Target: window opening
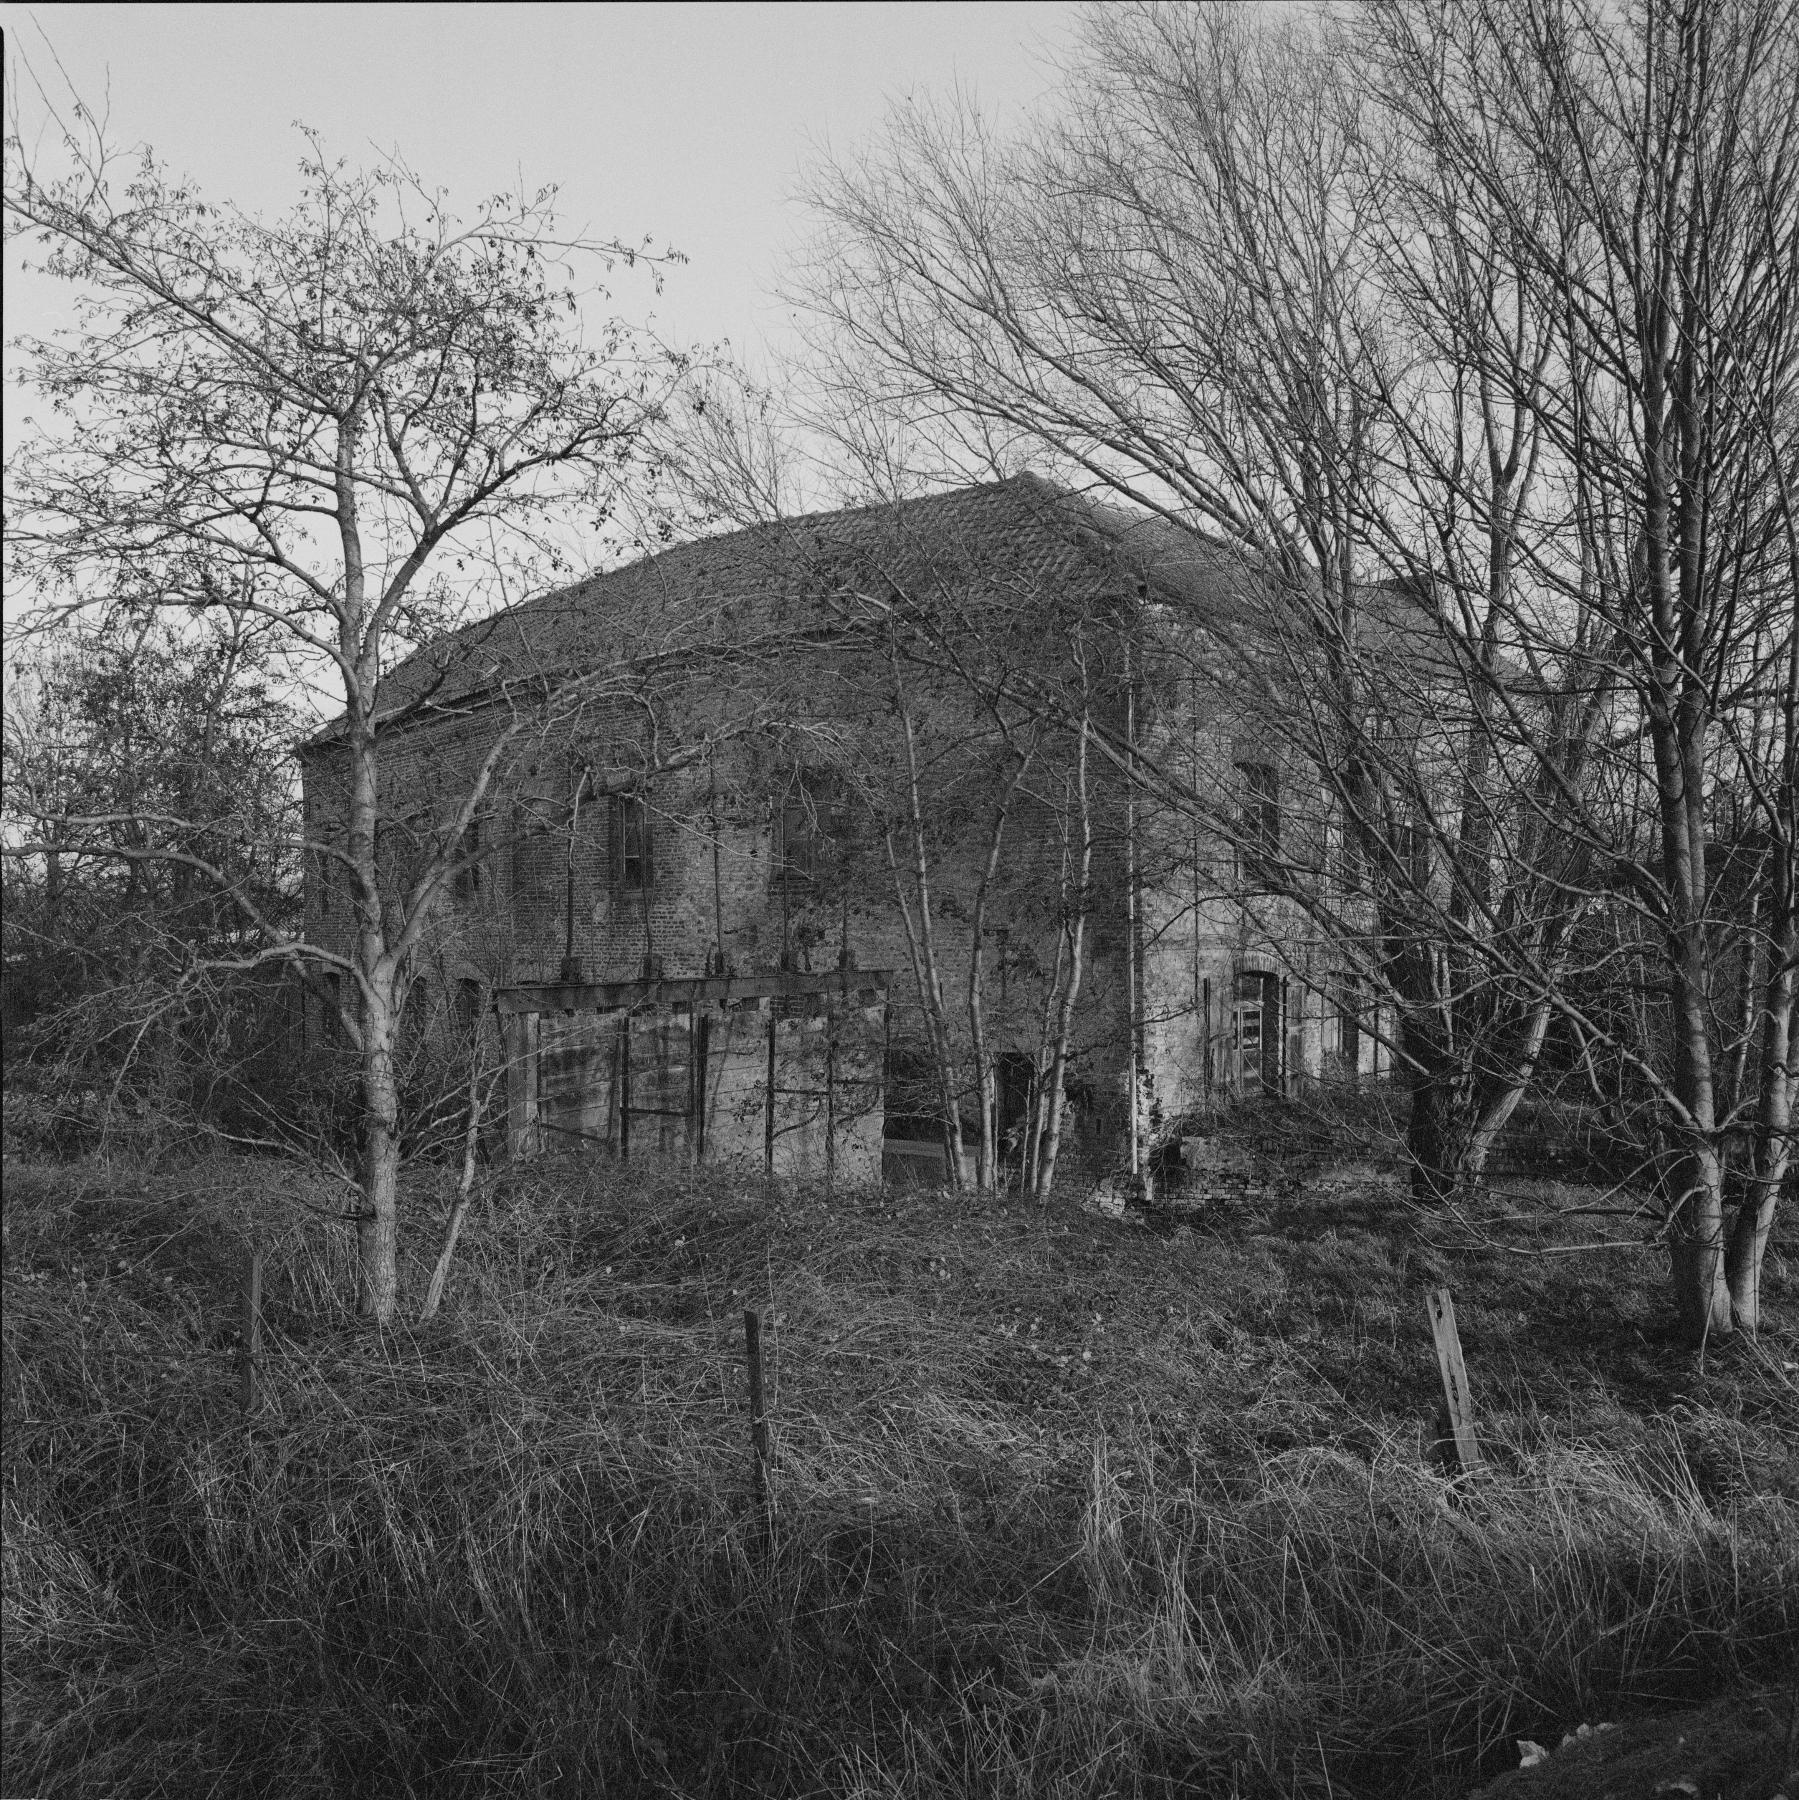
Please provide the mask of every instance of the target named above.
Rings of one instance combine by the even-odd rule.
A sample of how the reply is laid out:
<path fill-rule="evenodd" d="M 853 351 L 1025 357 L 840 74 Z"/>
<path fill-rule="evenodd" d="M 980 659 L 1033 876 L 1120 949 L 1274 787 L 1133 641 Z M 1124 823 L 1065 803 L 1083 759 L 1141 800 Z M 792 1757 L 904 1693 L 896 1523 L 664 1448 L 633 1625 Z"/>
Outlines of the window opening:
<path fill-rule="evenodd" d="M 827 873 L 845 822 L 838 779 L 830 772 L 799 772 L 792 778 L 780 808 L 774 870 L 780 878 L 798 882 L 815 882 Z"/>
<path fill-rule="evenodd" d="M 463 978 L 457 983 L 456 1012 L 458 1025 L 464 1033 L 473 1033 L 478 1022 L 480 1009 L 480 982 L 472 978 Z"/>
<path fill-rule="evenodd" d="M 1279 1093 L 1282 1029 L 1279 978 L 1265 973 L 1246 971 L 1236 977 L 1233 1001 L 1233 1035 L 1236 1053 L 1236 1087 L 1243 1098 Z"/>
<path fill-rule="evenodd" d="M 995 1060 L 996 1112 L 996 1129 L 1002 1161 L 1014 1168 L 1022 1163 L 1025 1138 L 1038 1077 L 1036 1059 L 1022 1050 L 1001 1051 Z"/>
<path fill-rule="evenodd" d="M 1270 884 L 1276 880 L 1281 836 L 1278 773 L 1273 764 L 1262 762 L 1238 762 L 1237 767 L 1244 780 L 1245 800 L 1239 819 L 1238 842 L 1239 878 L 1249 883 Z"/>
<path fill-rule="evenodd" d="M 1346 817 L 1343 826 L 1339 858 L 1339 887 L 1345 896 L 1358 896 L 1367 892 L 1367 864 L 1366 853 L 1356 821 Z"/>
<path fill-rule="evenodd" d="M 480 897 L 482 889 L 482 873 L 480 859 L 483 851 L 481 822 L 478 817 L 471 819 L 460 836 L 456 853 L 458 865 L 453 875 L 453 888 L 457 899 L 472 901 Z"/>
<path fill-rule="evenodd" d="M 1359 977 L 1353 973 L 1344 973 L 1337 978 L 1338 1048 L 1346 1073 L 1353 1076 L 1360 1067 L 1361 1020 L 1361 1002 Z"/>
<path fill-rule="evenodd" d="M 647 803 L 643 796 L 635 794 L 618 794 L 611 797 L 609 835 L 612 854 L 612 884 L 620 892 L 647 892 L 653 884 L 653 838 Z"/>

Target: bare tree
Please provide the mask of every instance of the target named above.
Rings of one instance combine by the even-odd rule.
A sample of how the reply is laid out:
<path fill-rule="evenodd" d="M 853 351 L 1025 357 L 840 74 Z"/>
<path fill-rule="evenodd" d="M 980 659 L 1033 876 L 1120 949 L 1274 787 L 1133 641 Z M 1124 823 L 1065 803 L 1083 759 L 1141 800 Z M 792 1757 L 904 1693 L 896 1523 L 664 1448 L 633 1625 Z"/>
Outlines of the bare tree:
<path fill-rule="evenodd" d="M 1371 900 L 1347 907 L 1320 860 L 1325 830 L 1278 856 L 1240 840 L 1262 890 L 1315 913 L 1347 943 L 1394 1005 L 1400 1062 L 1412 1085 L 1412 1146 L 1420 1198 L 1441 1198 L 1461 1175 L 1470 1131 L 1466 1039 L 1450 1025 L 1462 973 L 1442 957 L 1442 869 L 1429 853 L 1456 825 L 1435 802 L 1445 729 L 1421 734 L 1416 675 L 1394 661 L 1424 645 L 1437 671 L 1459 686 L 1452 622 L 1412 603 L 1379 551 L 1402 534 L 1385 474 L 1402 446 L 1384 394 L 1395 354 L 1379 287 L 1385 171 L 1370 165 L 1359 96 L 1329 46 L 1295 22 L 1264 28 L 1239 14 L 1148 8 L 1097 14 L 1069 112 L 1017 146 L 994 143 L 970 114 L 910 109 L 896 118 L 887 153 L 824 172 L 814 198 L 830 223 L 803 292 L 834 334 L 833 390 L 937 420 L 940 435 L 967 421 L 962 453 L 1037 453 L 1078 482 L 1108 490 L 1214 553 L 1222 542 L 1266 599 L 1222 639 L 1201 620 L 1177 620 L 1153 653 L 1165 664 L 1183 660 L 1245 723 L 1256 709 L 1278 739 L 1298 732 L 1340 835 L 1348 831 L 1373 879 Z M 1229 840 L 1241 838 L 1242 800 L 1228 780 L 1199 789 L 1102 730 L 1113 759 Z"/>
<path fill-rule="evenodd" d="M 1627 16 L 1530 0 L 1475 0 L 1452 8 L 1384 7 L 1343 19 L 1148 5 L 1096 13 L 1059 111 L 1003 142 L 968 108 L 907 105 L 879 150 L 821 171 L 812 195 L 826 228 L 795 286 L 819 322 L 825 389 L 838 416 L 887 416 L 948 469 L 1030 457 L 1238 560 L 1246 602 L 1223 634 L 1151 595 L 1153 654 L 1190 669 L 1222 721 L 1258 713 L 1305 769 L 1311 820 L 1278 847 L 1260 843 L 1224 754 L 1190 770 L 1100 725 L 1092 741 L 1130 778 L 1234 845 L 1259 897 L 1303 910 L 1391 1006 L 1418 1199 L 1437 1202 L 1480 1174 L 1496 1135 L 1536 1075 L 1550 1023 L 1632 1073 L 1665 1144 L 1661 1177 L 1682 1313 L 1696 1334 L 1755 1324 L 1754 1275 L 1791 1139 L 1792 701 L 1795 219 L 1792 12 L 1770 0 L 1712 7 L 1661 0 Z M 1600 920 L 1635 920 L 1671 1006 L 1661 1022 L 1600 999 L 1623 974 Z M 1707 823 L 1726 790 L 1752 815 L 1734 889 L 1706 880 Z M 1754 1113 L 1754 1176 L 1726 1256 L 1724 1188 L 1727 1138 Z M 1720 1111 L 1717 1069 L 1726 1042 L 1743 1065 L 1742 1100 Z M 1733 971 L 1732 1037 L 1719 1026 L 1719 969 Z"/>
<path fill-rule="evenodd" d="M 1799 447 L 1799 135 L 1790 98 L 1799 75 L 1799 24 L 1790 6 L 1751 0 L 1719 6 L 1667 0 L 1621 16 L 1582 7 L 1475 4 L 1384 12 L 1377 42 L 1388 62 L 1392 111 L 1480 233 L 1508 247 L 1512 291 L 1544 345 L 1539 375 L 1511 389 L 1547 472 L 1527 553 L 1536 610 L 1508 609 L 1524 653 L 1566 667 L 1570 632 L 1602 671 L 1589 684 L 1605 726 L 1589 743 L 1602 768 L 1603 812 L 1584 798 L 1569 821 L 1614 877 L 1609 901 L 1642 921 L 1637 978 L 1667 993 L 1666 1011 L 1622 1039 L 1566 1008 L 1581 1033 L 1630 1065 L 1663 1146 L 1659 1174 L 1678 1303 L 1692 1336 L 1757 1326 L 1760 1261 L 1791 1152 L 1794 823 L 1792 673 L 1799 594 L 1791 483 Z M 1726 1187 L 1730 1140 L 1749 1127 L 1748 1190 L 1728 1235 Z M 1483 382 L 1495 372 L 1488 334 L 1468 365 Z"/>
<path fill-rule="evenodd" d="M 226 609 L 268 623 L 306 675 L 322 677 L 344 708 L 331 740 L 345 791 L 345 832 L 307 847 L 340 870 L 356 920 L 347 946 L 300 945 L 237 887 L 231 900 L 261 942 L 244 960 L 304 957 L 345 974 L 340 1020 L 361 1061 L 360 1231 L 363 1310 L 385 1322 L 397 1307 L 396 1039 L 411 965 L 433 906 L 466 854 L 466 829 L 484 805 L 516 733 L 498 731 L 401 894 L 385 896 L 378 847 L 384 750 L 400 728 L 433 706 L 429 690 L 393 708 L 382 686 L 398 656 L 451 622 L 469 596 L 474 561 L 497 557 L 515 582 L 561 567 L 565 523 L 595 529 L 654 489 L 650 435 L 683 364 L 614 321 L 584 330 L 572 265 L 587 258 L 631 264 L 637 251 L 559 236 L 551 190 L 493 198 L 463 222 L 397 161 L 363 174 L 329 161 L 311 140 L 296 210 L 273 224 L 203 200 L 146 155 L 118 158 L 77 105 L 51 173 L 11 120 L 5 195 L 8 239 L 45 249 L 44 268 L 77 286 L 79 328 L 58 340 L 21 345 L 28 377 L 55 405 L 55 423 L 24 442 L 9 467 L 9 549 L 16 579 L 52 610 L 87 609 L 111 619 Z M 156 847 L 214 881 L 221 871 L 164 840 Z"/>

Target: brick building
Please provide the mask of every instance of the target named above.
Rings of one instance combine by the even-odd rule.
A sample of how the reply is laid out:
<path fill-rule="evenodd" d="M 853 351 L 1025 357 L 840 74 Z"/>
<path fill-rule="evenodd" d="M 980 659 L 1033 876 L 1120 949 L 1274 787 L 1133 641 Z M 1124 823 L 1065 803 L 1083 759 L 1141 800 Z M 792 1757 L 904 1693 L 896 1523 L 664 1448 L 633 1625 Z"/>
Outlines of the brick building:
<path fill-rule="evenodd" d="M 1063 1167 L 1089 1178 L 1136 1167 L 1219 1102 L 1282 1092 L 1333 1067 L 1374 1071 L 1377 1057 L 1295 907 L 1258 892 L 1242 848 L 1124 777 L 1134 746 L 1163 764 L 1232 769 L 1256 837 L 1308 830 L 1307 775 L 1200 675 L 1193 634 L 1253 626 L 1255 594 L 1222 552 L 1023 477 L 912 502 L 831 514 L 691 542 L 513 608 L 410 658 L 383 685 L 384 874 L 400 889 L 498 741 L 507 745 L 433 925 L 416 988 L 422 1015 L 444 1021 L 494 1010 L 508 1051 L 510 1140 L 516 1155 L 554 1144 L 740 1156 L 848 1180 L 944 1171 L 941 1119 L 979 1097 L 974 1013 L 991 1070 L 999 1149 L 1015 1152 L 1021 1119 L 1051 1060 L 1048 1027 L 1067 991 L 1077 913 L 1082 980 L 1065 1024 L 1070 1137 Z M 305 753 L 309 834 L 327 843 L 335 827 L 330 733 Z M 307 893 L 311 930 L 327 945 L 350 924 L 324 858 L 313 860 Z"/>

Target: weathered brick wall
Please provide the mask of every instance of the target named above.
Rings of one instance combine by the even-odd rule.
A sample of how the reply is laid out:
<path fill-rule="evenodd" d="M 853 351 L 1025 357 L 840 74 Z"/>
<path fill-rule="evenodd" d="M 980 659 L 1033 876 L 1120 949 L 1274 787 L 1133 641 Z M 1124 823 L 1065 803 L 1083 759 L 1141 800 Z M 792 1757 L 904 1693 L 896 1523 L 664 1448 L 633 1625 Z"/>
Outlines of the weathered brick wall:
<path fill-rule="evenodd" d="M 903 700 L 919 729 L 940 982 L 961 1039 L 972 953 L 970 910 L 1004 758 L 986 715 L 947 674 L 820 650 L 707 681 L 671 676 L 657 694 L 597 700 L 523 733 L 479 819 L 480 863 L 439 895 L 423 961 L 425 982 L 445 996 L 466 980 L 494 987 L 556 980 L 571 957 L 587 982 L 702 975 L 715 968 L 829 970 L 841 964 L 894 971 L 886 1034 L 901 1048 L 923 1037 L 909 942 L 875 812 L 897 825 L 901 861 L 909 861 L 895 705 Z M 1228 848 L 1193 837 L 1190 820 L 1139 808 L 1136 852 L 1143 893 L 1135 940 L 1127 923 L 1125 809 L 1117 768 L 1095 751 L 1090 772 L 1095 838 L 1092 900 L 1070 1088 L 1077 1101 L 1069 1164 L 1098 1170 L 1116 1161 L 1133 1081 L 1126 984 L 1133 954 L 1140 969 L 1144 1116 L 1157 1129 L 1230 1090 L 1234 981 L 1247 969 L 1288 985 L 1281 1047 L 1294 1074 L 1324 1070 L 1331 1020 L 1316 991 L 1328 984 L 1327 960 L 1294 909 L 1241 896 Z M 998 1053 L 1037 1051 L 1072 851 L 1063 834 L 1074 760 L 1067 736 L 1044 744 L 1010 826 L 982 937 L 989 1046 Z M 506 715 L 492 710 L 460 720 L 424 719 L 397 736 L 384 753 L 384 880 L 397 891 L 435 845 Z M 1070 680 L 1072 644 L 1098 720 L 1115 733 L 1121 713 L 1116 607 L 1104 594 L 1055 610 L 1025 570 L 982 573 L 1004 614 L 1000 639 L 978 647 L 1003 677 L 1009 657 L 1037 661 L 1051 680 Z M 777 797 L 794 770 L 823 763 L 859 795 L 855 827 L 816 882 L 782 880 Z M 1140 720 L 1163 749 L 1184 736 L 1214 776 L 1237 760 L 1244 726 L 1214 689 L 1163 682 Z M 611 793 L 636 785 L 653 831 L 653 879 L 641 888 L 620 881 Z M 769 723 L 681 771 L 646 774 L 652 739 L 667 753 L 731 716 L 768 703 Z M 314 869 L 307 898 L 319 942 L 343 944 L 351 921 L 340 884 L 320 882 Z M 807 603 L 782 593 L 728 615 L 747 642 L 765 622 L 802 623 Z M 310 758 L 307 799 L 316 831 L 330 830 L 329 754 Z M 1289 751 L 1257 749 L 1289 769 Z M 570 820 L 582 770 L 591 772 Z"/>
<path fill-rule="evenodd" d="M 880 1177 L 882 1140 L 881 1069 L 886 1022 L 884 998 L 878 979 L 850 977 L 842 990 L 744 997 L 693 989 L 729 989 L 729 983 L 663 984 L 657 1006 L 594 1004 L 574 989 L 508 990 L 509 1135 L 515 1154 L 531 1155 L 547 1148 L 582 1154 L 684 1155 L 742 1162 L 783 1175 L 858 1184 Z"/>

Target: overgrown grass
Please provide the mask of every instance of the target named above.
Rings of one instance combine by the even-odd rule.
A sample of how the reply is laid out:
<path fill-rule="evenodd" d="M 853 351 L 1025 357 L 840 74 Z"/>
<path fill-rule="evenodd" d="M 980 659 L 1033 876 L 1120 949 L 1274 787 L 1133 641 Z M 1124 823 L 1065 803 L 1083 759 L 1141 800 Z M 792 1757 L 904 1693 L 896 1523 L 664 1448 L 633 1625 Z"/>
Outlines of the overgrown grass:
<path fill-rule="evenodd" d="M 349 1245 L 328 1193 L 281 1165 L 234 1162 L 163 1175 L 97 1167 L 8 1170 L 5 1323 L 5 1792 L 56 1794 L 1451 1796 L 1516 1759 L 1510 1741 L 1768 1676 L 1799 1646 L 1799 1515 L 1790 1270 L 1774 1260 L 1765 1346 L 1691 1357 L 1653 1339 L 1655 1265 L 1642 1249 L 1551 1256 L 1579 1225 L 1533 1223 L 1518 1243 L 1493 1220 L 1448 1221 L 1431 1246 L 1396 1228 L 1379 1177 L 1274 1215 L 1159 1236 L 1066 1212 L 1018 1214 L 927 1197 L 768 1195 L 758 1183 L 568 1166 L 501 1178 L 469 1227 L 444 1314 L 428 1328 L 374 1332 L 349 1317 Z M 1435 1380 L 1420 1286 L 1454 1282 L 1492 1471 L 1454 1483 L 1430 1459 Z M 765 1537 L 750 1483 L 740 1314 L 749 1303 L 769 1318 L 776 1515 Z M 268 1248 L 266 1404 L 241 1419 L 233 1361 L 236 1249 L 252 1233 Z M 432 1194 L 412 1196 L 421 1289 Z"/>

